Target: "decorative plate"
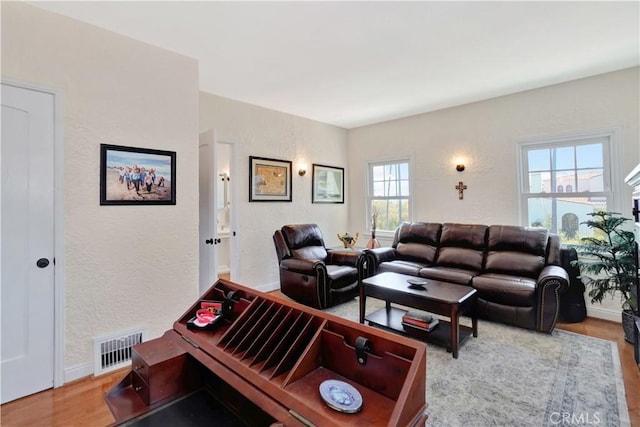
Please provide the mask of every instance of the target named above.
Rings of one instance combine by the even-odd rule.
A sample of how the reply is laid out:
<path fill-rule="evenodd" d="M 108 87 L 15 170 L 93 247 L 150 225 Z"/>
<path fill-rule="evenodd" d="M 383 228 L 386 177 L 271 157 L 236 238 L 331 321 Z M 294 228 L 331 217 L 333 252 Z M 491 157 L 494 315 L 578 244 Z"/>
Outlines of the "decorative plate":
<path fill-rule="evenodd" d="M 322 398 L 328 406 L 337 411 L 347 413 L 355 413 L 361 410 L 363 402 L 363 399 L 360 393 L 356 388 L 345 382 L 337 380 L 326 380 L 320 384 L 319 389 Z"/>
<path fill-rule="evenodd" d="M 408 279 L 407 282 L 409 283 L 409 287 L 415 289 L 424 289 L 424 288 L 428 283 L 429 282 L 425 279 L 417 278 L 411 278 L 413 279 Z"/>

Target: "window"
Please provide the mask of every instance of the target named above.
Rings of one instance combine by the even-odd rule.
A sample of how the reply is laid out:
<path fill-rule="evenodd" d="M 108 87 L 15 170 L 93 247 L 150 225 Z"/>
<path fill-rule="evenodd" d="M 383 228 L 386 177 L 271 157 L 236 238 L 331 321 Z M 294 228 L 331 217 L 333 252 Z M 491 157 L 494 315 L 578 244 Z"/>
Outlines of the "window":
<path fill-rule="evenodd" d="M 579 223 L 589 220 L 588 213 L 599 210 L 614 210 L 614 193 L 611 187 L 611 174 L 610 135 L 594 137 L 587 137 L 535 143 L 520 143 L 521 184 L 520 195 L 524 223 L 530 226 L 542 226 L 554 233 L 560 234 L 564 244 L 579 243 L 580 239 L 591 234 L 591 230 Z"/>
<path fill-rule="evenodd" d="M 378 211 L 377 224 L 377 231 L 394 231 L 401 222 L 410 221 L 410 207 L 411 203 L 410 192 L 410 175 L 409 160 L 388 161 L 390 162 L 369 163 L 368 213 L 368 225 L 371 230 L 371 213 L 374 208 Z"/>

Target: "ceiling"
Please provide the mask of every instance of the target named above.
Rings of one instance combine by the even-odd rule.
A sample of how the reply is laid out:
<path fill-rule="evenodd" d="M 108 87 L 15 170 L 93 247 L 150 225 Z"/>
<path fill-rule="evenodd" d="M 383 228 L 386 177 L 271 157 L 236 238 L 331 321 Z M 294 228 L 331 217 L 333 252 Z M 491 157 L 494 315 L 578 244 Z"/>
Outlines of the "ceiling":
<path fill-rule="evenodd" d="M 104 2 L 88 1 L 48 2 L 29 3 L 199 60 L 200 89 L 206 92 L 343 127 L 350 128 L 454 106 L 640 65 L 640 2 L 483 2 L 479 1 L 463 2 L 318 2 L 110 1 Z"/>

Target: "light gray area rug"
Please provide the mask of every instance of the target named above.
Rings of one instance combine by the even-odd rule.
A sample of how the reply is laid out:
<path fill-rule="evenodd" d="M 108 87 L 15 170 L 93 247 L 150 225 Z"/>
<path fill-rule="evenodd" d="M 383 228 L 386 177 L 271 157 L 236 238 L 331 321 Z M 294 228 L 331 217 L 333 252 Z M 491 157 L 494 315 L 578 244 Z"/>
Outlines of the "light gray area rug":
<path fill-rule="evenodd" d="M 458 359 L 454 359 L 444 348 L 427 344 L 427 373 L 426 400 L 428 404 L 428 426 L 556 426 L 579 425 L 630 426 L 617 345 L 613 342 L 555 329 L 551 335 L 480 320 L 477 338 L 469 337 L 460 347 Z M 358 299 L 324 311 L 358 322 Z M 367 313 L 384 306 L 384 302 L 371 298 L 367 298 Z M 470 319 L 462 318 L 461 323 L 470 326 Z"/>

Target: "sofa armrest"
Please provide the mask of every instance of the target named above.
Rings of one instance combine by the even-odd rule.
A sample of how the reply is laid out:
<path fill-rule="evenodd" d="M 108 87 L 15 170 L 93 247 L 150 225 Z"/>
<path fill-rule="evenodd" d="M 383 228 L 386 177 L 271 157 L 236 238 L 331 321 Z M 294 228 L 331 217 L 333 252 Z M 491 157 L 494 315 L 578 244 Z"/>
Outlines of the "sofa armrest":
<path fill-rule="evenodd" d="M 339 265 L 347 265 L 357 267 L 359 259 L 362 255 L 361 251 L 349 250 L 328 250 L 328 254 L 326 264 Z"/>
<path fill-rule="evenodd" d="M 563 267 L 554 265 L 547 265 L 541 272 L 538 277 L 537 283 L 539 285 L 548 281 L 555 280 L 560 288 L 558 293 L 564 293 L 568 287 L 569 276 L 567 272 Z"/>
<path fill-rule="evenodd" d="M 298 273 L 302 274 L 315 275 L 318 268 L 327 270 L 323 262 L 319 260 L 308 260 L 297 258 L 289 258 L 281 261 L 280 263 L 280 267 L 287 270 Z"/>
<path fill-rule="evenodd" d="M 364 251 L 365 255 L 371 258 L 375 263 L 376 268 L 380 263 L 390 261 L 396 258 L 396 249 L 392 247 L 380 247 L 373 249 L 365 249 Z"/>
<path fill-rule="evenodd" d="M 544 332 L 551 332 L 554 328 L 558 318 L 560 302 L 560 295 L 565 292 L 568 287 L 569 277 L 565 269 L 559 266 L 549 265 L 543 269 L 538 278 L 537 285 L 538 300 L 537 329 Z"/>
<path fill-rule="evenodd" d="M 396 252 L 395 248 L 391 247 L 378 247 L 380 248 L 369 249 L 365 249 L 363 252 L 365 262 L 360 263 L 366 268 L 366 272 L 363 271 L 363 277 L 371 276 L 377 272 L 378 267 L 380 263 L 390 261 L 396 258 Z"/>

